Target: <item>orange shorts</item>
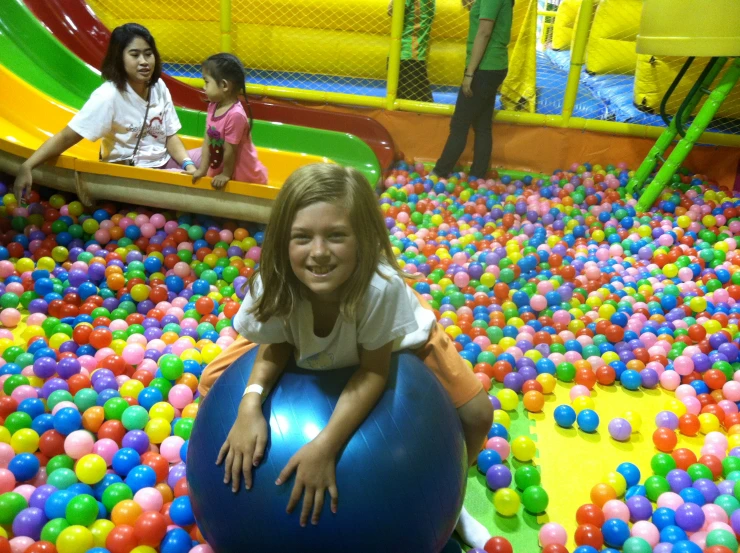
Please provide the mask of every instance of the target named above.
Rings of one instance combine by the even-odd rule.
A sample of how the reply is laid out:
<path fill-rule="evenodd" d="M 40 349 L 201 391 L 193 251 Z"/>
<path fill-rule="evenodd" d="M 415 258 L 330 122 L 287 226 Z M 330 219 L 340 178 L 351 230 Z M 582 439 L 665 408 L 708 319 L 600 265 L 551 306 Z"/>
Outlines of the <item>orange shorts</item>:
<path fill-rule="evenodd" d="M 453 342 L 440 325 L 436 323 L 431 332 L 428 341 L 420 348 L 414 352 L 433 372 L 447 392 L 457 409 L 475 397 L 483 388 L 480 382 L 456 350 Z M 243 355 L 258 345 L 240 336 L 234 342 L 205 368 L 201 377 L 198 389 L 201 395 L 205 395 L 219 376 L 235 361 Z M 431 309 L 428 303 L 414 291 L 424 308 Z"/>

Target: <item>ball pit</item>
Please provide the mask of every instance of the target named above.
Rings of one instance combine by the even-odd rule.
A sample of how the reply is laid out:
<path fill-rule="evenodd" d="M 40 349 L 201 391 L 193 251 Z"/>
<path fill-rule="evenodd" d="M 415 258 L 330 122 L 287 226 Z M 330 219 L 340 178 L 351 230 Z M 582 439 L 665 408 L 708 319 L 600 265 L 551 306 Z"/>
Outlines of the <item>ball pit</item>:
<path fill-rule="evenodd" d="M 423 277 L 413 285 L 435 308 L 442 327 L 491 395 L 495 420 L 478 461 L 479 479 L 491 489 L 492 509 L 502 517 L 541 513 L 555 500 L 541 483 L 537 442 L 513 429 L 517 409 L 540 417 L 557 386 L 569 388 L 569 398 L 555 408 L 553 430 L 582 438 L 603 436 L 627 446 L 642 431 L 642 417 L 636 410 L 599 420 L 599 387 L 618 386 L 630 394 L 659 388 L 672 394 L 655 417 L 656 432 L 641 437 L 656 445 L 650 474 L 623 463 L 604 475 L 584 475 L 591 501 L 574 512 L 578 527 L 572 537 L 556 522 L 541 526 L 538 539 L 547 553 L 574 551 L 585 553 L 605 546 L 654 553 L 733 550 L 740 527 L 740 426 L 739 254 L 740 203 L 703 176 L 682 172 L 650 213 L 635 213 L 635 201 L 623 192 L 630 174 L 626 166 L 574 165 L 547 178 L 503 176 L 469 183 L 464 173 L 443 181 L 426 177 L 426 166 L 401 162 L 385 181 L 379 201 L 399 264 Z M 236 338 L 231 323 L 244 293 L 243 286 L 259 262 L 262 234 L 258 228 L 107 204 L 88 214 L 78 201 L 32 195 L 29 207 L 20 207 L 0 183 L 0 510 L 0 551 L 62 551 L 209 553 L 189 508 L 185 460 L 198 406 L 197 381 L 204 367 Z M 508 540 L 497 536 L 484 551 L 512 551 Z M 702 441 L 696 452 L 681 446 L 684 436 Z"/>

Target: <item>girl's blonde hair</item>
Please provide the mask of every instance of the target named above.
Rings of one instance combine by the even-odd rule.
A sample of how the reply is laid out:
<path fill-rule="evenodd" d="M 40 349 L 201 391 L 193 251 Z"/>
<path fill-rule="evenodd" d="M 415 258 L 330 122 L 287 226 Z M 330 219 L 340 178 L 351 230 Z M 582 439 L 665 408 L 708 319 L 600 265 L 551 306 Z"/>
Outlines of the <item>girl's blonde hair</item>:
<path fill-rule="evenodd" d="M 288 251 L 292 225 L 298 211 L 310 205 L 318 203 L 340 203 L 348 212 L 350 221 L 357 240 L 357 262 L 354 272 L 342 287 L 341 315 L 349 320 L 354 320 L 361 302 L 379 263 L 383 262 L 398 272 L 404 278 L 409 277 L 399 267 L 395 258 L 377 199 L 366 178 L 357 169 L 326 163 L 318 163 L 301 167 L 288 177 L 277 197 L 266 229 L 261 254 L 260 267 L 249 280 L 250 289 L 254 290 L 255 279 L 260 275 L 263 288 L 262 296 L 256 299 L 250 313 L 260 322 L 265 322 L 272 317 L 287 317 L 294 311 L 301 296 L 303 286 L 291 269 Z"/>

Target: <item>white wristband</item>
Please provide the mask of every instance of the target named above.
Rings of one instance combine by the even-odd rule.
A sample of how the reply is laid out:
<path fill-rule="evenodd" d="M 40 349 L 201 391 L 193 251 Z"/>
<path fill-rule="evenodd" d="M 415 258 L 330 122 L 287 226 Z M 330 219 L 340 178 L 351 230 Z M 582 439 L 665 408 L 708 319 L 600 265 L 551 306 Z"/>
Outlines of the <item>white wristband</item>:
<path fill-rule="evenodd" d="M 247 386 L 243 394 L 243 396 L 245 396 L 250 393 L 256 393 L 262 396 L 264 392 L 264 387 L 258 384 L 252 384 Z M 264 400 L 264 396 L 262 399 Z"/>

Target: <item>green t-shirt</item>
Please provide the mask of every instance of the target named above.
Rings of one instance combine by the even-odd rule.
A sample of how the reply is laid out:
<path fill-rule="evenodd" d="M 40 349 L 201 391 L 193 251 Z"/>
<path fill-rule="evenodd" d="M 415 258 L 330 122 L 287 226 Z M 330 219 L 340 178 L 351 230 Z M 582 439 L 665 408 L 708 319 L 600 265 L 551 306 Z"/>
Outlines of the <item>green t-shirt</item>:
<path fill-rule="evenodd" d="M 488 45 L 477 69 L 488 70 L 500 70 L 508 68 L 508 52 L 507 48 L 510 40 L 513 14 L 513 0 L 474 0 L 470 12 L 467 46 L 466 69 L 469 62 L 475 38 L 479 27 L 480 19 L 495 20 L 494 27 Z"/>
<path fill-rule="evenodd" d="M 401 60 L 426 60 L 433 19 L 435 14 L 435 0 L 406 0 L 405 4 L 404 23 L 401 41 Z"/>

